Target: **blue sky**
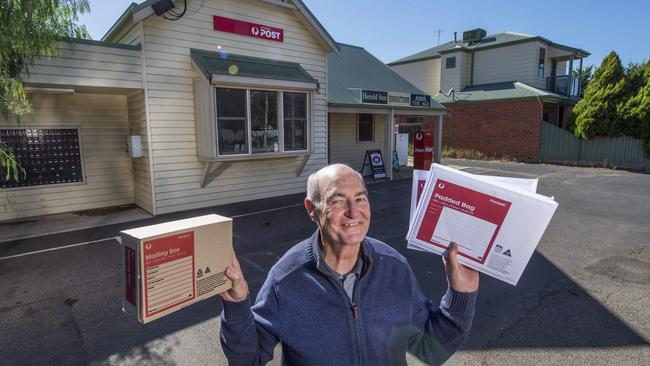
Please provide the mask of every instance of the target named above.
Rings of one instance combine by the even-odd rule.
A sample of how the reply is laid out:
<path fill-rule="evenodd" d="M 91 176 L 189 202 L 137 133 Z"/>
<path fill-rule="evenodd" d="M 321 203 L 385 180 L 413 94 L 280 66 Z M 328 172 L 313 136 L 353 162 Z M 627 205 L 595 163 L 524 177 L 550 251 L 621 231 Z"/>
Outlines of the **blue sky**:
<path fill-rule="evenodd" d="M 606 6 L 596 1 L 549 0 L 544 2 L 499 0 L 493 1 L 479 1 L 469 0 L 459 1 L 405 0 L 399 1 L 373 0 L 303 0 L 336 41 L 364 47 L 385 63 L 437 45 L 440 30 L 440 43 L 452 40 L 455 30 L 461 38 L 463 31 L 479 27 L 485 29 L 488 34 L 509 31 L 539 35 L 558 43 L 587 50 L 592 54 L 585 61 L 585 65 L 594 64 L 599 65 L 604 56 L 613 49 L 618 53 L 624 64 L 641 61 L 650 58 L 650 0 L 619 0 Z M 86 25 L 93 39 L 100 39 L 131 2 L 124 0 L 91 0 L 91 13 L 82 16 L 81 22 Z"/>

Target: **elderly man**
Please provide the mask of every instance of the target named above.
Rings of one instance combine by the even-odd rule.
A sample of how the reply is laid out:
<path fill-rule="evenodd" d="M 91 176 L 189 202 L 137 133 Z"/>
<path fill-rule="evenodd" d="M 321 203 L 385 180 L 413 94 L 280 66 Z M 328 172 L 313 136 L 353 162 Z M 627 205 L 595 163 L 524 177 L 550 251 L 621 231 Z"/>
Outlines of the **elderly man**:
<path fill-rule="evenodd" d="M 444 262 L 449 287 L 437 310 L 423 293 L 407 261 L 391 247 L 367 236 L 371 214 L 367 190 L 359 173 L 344 165 L 336 164 L 325 167 L 309 177 L 305 207 L 311 219 L 319 227 L 312 236 L 294 246 L 272 267 L 252 309 L 248 295 L 248 287 L 236 258 L 225 273 L 233 282 L 233 288 L 221 294 L 223 302 L 221 344 L 231 365 L 253 365 L 264 364 L 272 359 L 275 345 L 281 341 L 284 365 L 405 365 L 407 350 L 432 365 L 442 363 L 458 349 L 467 336 L 472 322 L 478 286 L 478 273 L 459 264 L 456 244 L 452 246 Z"/>

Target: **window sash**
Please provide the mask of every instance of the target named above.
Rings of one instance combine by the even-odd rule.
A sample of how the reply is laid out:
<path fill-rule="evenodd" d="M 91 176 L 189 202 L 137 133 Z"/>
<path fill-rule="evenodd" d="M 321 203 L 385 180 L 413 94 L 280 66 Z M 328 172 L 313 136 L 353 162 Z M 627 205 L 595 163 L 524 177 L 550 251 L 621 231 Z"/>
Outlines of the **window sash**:
<path fill-rule="evenodd" d="M 252 146 L 251 150 L 253 154 L 257 153 L 280 152 L 278 116 L 280 112 L 278 106 L 279 99 L 278 92 L 262 90 L 250 90 L 250 99 L 249 103 L 251 110 L 251 125 L 250 134 Z M 258 100 L 258 95 L 263 98 L 258 101 L 265 104 L 262 109 L 252 104 Z"/>
<path fill-rule="evenodd" d="M 242 115 L 236 116 L 222 116 L 223 111 L 219 107 L 219 94 L 231 91 L 244 92 L 244 103 L 247 101 L 246 90 L 242 89 L 228 88 L 215 88 L 216 113 L 216 133 L 217 155 L 235 155 L 248 154 L 250 150 L 249 134 L 247 124 L 247 116 L 250 114 L 247 109 L 245 104 L 242 107 Z M 242 125 L 236 126 L 237 121 Z M 228 107 L 233 108 L 232 103 Z"/>
<path fill-rule="evenodd" d="M 308 124 L 309 104 L 309 95 L 305 93 L 284 92 L 282 101 L 283 107 L 283 125 L 284 131 L 283 135 L 284 145 L 284 151 L 302 151 L 308 149 L 308 134 L 309 128 Z M 304 97 L 304 108 L 300 111 L 301 108 L 297 105 Z M 297 136 L 296 132 L 300 130 L 302 126 L 302 136 Z M 286 111 L 284 107 L 288 107 Z"/>

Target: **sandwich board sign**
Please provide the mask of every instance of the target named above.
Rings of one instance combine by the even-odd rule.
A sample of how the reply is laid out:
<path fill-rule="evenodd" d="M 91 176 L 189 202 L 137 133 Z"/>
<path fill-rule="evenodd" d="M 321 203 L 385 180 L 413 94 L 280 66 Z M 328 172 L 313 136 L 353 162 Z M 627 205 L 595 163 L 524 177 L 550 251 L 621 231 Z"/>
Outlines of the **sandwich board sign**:
<path fill-rule="evenodd" d="M 365 167 L 367 163 L 370 166 L 374 180 L 384 178 L 382 179 L 386 179 L 387 177 L 384 166 L 383 158 L 381 150 L 367 150 L 361 170 L 362 172 Z"/>

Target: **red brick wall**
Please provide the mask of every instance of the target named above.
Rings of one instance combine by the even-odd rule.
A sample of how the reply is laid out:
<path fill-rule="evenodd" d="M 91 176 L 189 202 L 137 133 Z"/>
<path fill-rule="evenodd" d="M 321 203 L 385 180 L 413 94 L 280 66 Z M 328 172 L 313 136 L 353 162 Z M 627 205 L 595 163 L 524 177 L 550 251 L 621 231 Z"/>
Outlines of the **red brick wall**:
<path fill-rule="evenodd" d="M 491 157 L 502 157 L 506 156 L 519 160 L 539 160 L 539 154 L 541 113 L 540 106 L 537 100 L 481 102 L 447 105 L 452 114 L 451 118 L 445 116 L 443 127 L 443 146 L 481 151 Z M 426 126 L 433 126 L 434 117 L 426 117 Z M 435 128 L 432 129 L 435 134 Z"/>

